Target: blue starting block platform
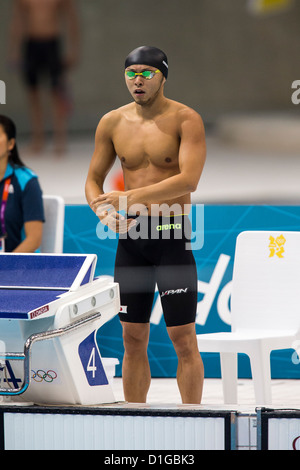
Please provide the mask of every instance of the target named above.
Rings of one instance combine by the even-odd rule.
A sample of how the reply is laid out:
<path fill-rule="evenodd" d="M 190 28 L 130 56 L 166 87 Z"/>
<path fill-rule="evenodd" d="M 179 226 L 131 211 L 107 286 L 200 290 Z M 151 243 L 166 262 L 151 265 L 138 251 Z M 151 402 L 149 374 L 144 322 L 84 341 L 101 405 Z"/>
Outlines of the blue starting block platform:
<path fill-rule="evenodd" d="M 39 404 L 55 404 L 90 405 L 115 402 L 105 368 L 105 361 L 101 357 L 96 340 L 96 334 L 99 328 L 119 312 L 120 306 L 118 285 L 107 279 L 93 279 L 97 260 L 96 255 L 34 254 L 4 254 L 0 254 L 0 395 L 7 397 L 14 401 L 21 396 L 23 400 Z"/>

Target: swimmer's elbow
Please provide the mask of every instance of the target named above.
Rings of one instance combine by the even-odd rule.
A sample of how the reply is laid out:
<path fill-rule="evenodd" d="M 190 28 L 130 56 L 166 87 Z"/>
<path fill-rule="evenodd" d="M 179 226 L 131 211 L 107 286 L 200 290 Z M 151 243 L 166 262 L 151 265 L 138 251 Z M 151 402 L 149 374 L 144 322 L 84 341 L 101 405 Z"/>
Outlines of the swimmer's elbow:
<path fill-rule="evenodd" d="M 197 190 L 198 186 L 201 176 L 204 165 L 204 161 L 203 160 L 203 164 L 199 167 L 190 168 L 189 171 L 185 170 L 181 171 L 181 176 L 183 180 L 183 184 L 186 186 L 187 190 L 188 193 L 194 192 Z"/>
<path fill-rule="evenodd" d="M 191 193 L 196 191 L 198 186 L 198 181 L 196 182 L 195 180 L 194 182 L 190 182 L 189 187 L 189 191 L 187 192 L 191 192 Z"/>
<path fill-rule="evenodd" d="M 186 191 L 186 193 L 190 193 L 196 191 L 196 190 L 198 186 L 198 180 L 197 180 L 193 178 L 189 177 L 190 178 L 184 178 L 184 183 Z"/>

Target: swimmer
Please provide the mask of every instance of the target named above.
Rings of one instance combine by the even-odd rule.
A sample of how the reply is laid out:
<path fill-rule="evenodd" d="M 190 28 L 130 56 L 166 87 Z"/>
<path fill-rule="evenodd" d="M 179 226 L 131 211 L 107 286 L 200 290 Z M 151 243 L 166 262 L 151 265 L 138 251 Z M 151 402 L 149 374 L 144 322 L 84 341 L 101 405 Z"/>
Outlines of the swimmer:
<path fill-rule="evenodd" d="M 204 166 L 206 155 L 205 135 L 203 121 L 197 112 L 185 105 L 167 98 L 164 94 L 164 88 L 168 75 L 168 59 L 164 52 L 155 47 L 141 46 L 131 52 L 125 60 L 125 81 L 133 101 L 103 116 L 98 125 L 95 137 L 95 149 L 91 160 L 86 183 L 86 199 L 101 221 L 120 234 L 115 265 L 115 279 L 120 285 L 121 305 L 125 307 L 119 314 L 123 329 L 124 355 L 122 369 L 124 396 L 128 402 L 146 402 L 151 379 L 147 349 L 150 330 L 150 318 L 156 282 L 160 294 L 167 330 L 178 358 L 177 380 L 182 402 L 197 404 L 201 402 L 204 372 L 202 360 L 197 347 L 195 324 L 197 300 L 197 271 L 192 251 L 186 249 L 187 234 L 190 230 L 188 212 L 191 202 L 191 192 L 196 190 Z M 106 177 L 114 163 L 117 155 L 120 160 L 124 177 L 125 190 L 104 193 L 103 186 Z M 134 237 L 129 235 L 137 229 L 134 225 L 137 204 L 140 209 L 136 219 L 146 237 Z M 121 200 L 126 202 L 127 217 L 119 213 Z M 154 237 L 149 225 L 158 227 Z"/>
<path fill-rule="evenodd" d="M 13 0 L 12 20 L 9 30 L 9 61 L 12 67 L 20 68 L 28 96 L 32 129 L 32 142 L 29 152 L 38 153 L 44 149 L 46 132 L 45 125 L 45 112 L 43 104 L 42 85 L 47 78 L 51 89 L 50 95 L 53 113 L 53 125 L 55 144 L 55 150 L 57 154 L 63 154 L 66 148 L 67 130 L 67 116 L 70 106 L 70 101 L 66 92 L 66 73 L 78 63 L 79 37 L 79 22 L 75 0 Z M 63 37 L 67 42 L 66 52 L 64 52 Z"/>

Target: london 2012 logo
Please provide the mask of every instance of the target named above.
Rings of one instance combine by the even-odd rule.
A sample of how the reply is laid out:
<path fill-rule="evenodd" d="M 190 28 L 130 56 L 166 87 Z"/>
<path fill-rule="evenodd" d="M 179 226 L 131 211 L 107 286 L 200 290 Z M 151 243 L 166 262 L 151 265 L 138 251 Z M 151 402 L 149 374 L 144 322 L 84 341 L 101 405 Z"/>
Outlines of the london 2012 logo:
<path fill-rule="evenodd" d="M 0 80 L 0 104 L 6 104 L 6 86 L 4 81 Z"/>
<path fill-rule="evenodd" d="M 276 256 L 279 258 L 283 258 L 284 250 L 284 245 L 286 241 L 286 240 L 283 235 L 281 235 L 277 237 L 270 236 L 269 239 L 270 243 L 269 244 L 269 248 L 270 252 L 269 257 L 273 257 Z"/>

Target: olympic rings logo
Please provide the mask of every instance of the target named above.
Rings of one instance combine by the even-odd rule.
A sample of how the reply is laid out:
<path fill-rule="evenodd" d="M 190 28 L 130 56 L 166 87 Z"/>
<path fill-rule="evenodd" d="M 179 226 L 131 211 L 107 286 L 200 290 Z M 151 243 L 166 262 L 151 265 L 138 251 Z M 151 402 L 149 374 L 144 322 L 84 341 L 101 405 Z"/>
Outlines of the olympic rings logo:
<path fill-rule="evenodd" d="M 49 370 L 46 372 L 43 370 L 36 370 L 38 371 L 31 370 L 32 374 L 31 378 L 36 382 L 40 383 L 40 382 L 44 381 L 48 383 L 50 383 L 54 381 L 57 377 L 57 373 L 54 371 L 53 370 Z"/>

